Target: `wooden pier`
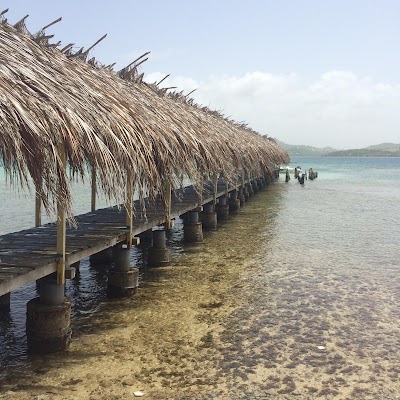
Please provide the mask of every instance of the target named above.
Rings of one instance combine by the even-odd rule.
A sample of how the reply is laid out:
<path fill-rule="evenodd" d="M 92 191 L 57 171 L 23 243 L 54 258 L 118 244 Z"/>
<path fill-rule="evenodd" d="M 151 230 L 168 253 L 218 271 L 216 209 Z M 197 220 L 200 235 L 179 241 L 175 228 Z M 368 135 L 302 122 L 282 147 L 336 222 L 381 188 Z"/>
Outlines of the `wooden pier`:
<path fill-rule="evenodd" d="M 0 236 L 0 296 L 7 294 L 29 283 L 46 276 L 56 271 L 59 257 L 56 250 L 57 238 L 57 226 L 53 223 Z M 78 228 L 67 228 L 66 237 L 66 265 L 69 266 L 83 259 L 127 240 L 126 212 L 123 206 L 100 209 L 77 216 Z M 192 185 L 176 191 L 176 196 L 172 195 L 170 217 L 172 219 L 180 216 L 205 204 L 209 203 L 235 189 L 233 186 L 228 189 L 224 181 L 219 180 L 215 193 L 212 181 L 205 182 L 203 193 L 199 196 Z M 136 217 L 133 221 L 132 234 L 135 236 L 152 228 L 166 223 L 167 216 L 162 204 L 151 204 L 146 198 L 146 218 L 144 218 L 140 204 L 138 200 L 133 203 Z"/>
<path fill-rule="evenodd" d="M 62 19 L 57 19 L 41 29 L 38 34 L 30 34 L 24 22 L 27 16 L 11 26 L 3 16 L 8 10 L 0 11 L 0 49 L 4 57 L 0 78 L 3 96 L 0 106 L 0 121 L 5 128 L 0 131 L 0 156 L 3 169 L 12 186 L 35 188 L 35 228 L 0 236 L 0 311 L 10 312 L 10 293 L 38 279 L 38 296 L 27 303 L 26 326 L 28 350 L 39 353 L 67 350 L 71 339 L 71 301 L 65 295 L 65 281 L 74 277 L 76 263 L 92 255 L 91 263 L 104 261 L 106 253 L 113 262 L 108 272 L 107 295 L 111 297 L 130 296 L 138 288 L 139 270 L 130 264 L 130 248 L 137 243 L 136 236 L 158 226 L 152 233 L 152 263 L 169 263 L 169 252 L 166 248 L 165 231 L 171 228 L 171 220 L 185 214 L 184 237 L 187 242 L 203 241 L 203 218 L 208 229 L 215 229 L 218 219 L 225 220 L 230 212 L 239 209 L 245 186 L 251 193 L 272 180 L 277 166 L 289 163 L 288 155 L 272 137 L 259 134 L 242 122 L 237 122 L 219 112 L 198 104 L 184 92 L 166 92 L 173 87 L 163 88 L 158 85 L 165 79 L 153 84 L 146 83 L 137 67 L 145 61 L 147 52 L 118 72 L 89 56 L 89 51 L 106 36 L 86 50 L 74 51 L 70 44 L 59 49 L 60 43 L 49 43 L 53 35 L 46 35 L 45 30 Z M 73 214 L 71 180 L 68 167 L 74 178 L 92 181 L 91 212 L 77 216 Z M 124 205 L 96 210 L 95 203 L 97 192 Z M 41 226 L 41 207 L 48 212 L 57 211 L 56 223 Z M 187 176 L 194 185 L 175 191 L 177 177 Z M 67 218 L 77 220 L 77 228 L 67 228 Z M 158 203 L 143 198 L 149 194 L 160 197 Z M 133 201 L 135 189 L 140 201 Z M 199 214 L 204 204 L 205 208 L 201 219 Z"/>

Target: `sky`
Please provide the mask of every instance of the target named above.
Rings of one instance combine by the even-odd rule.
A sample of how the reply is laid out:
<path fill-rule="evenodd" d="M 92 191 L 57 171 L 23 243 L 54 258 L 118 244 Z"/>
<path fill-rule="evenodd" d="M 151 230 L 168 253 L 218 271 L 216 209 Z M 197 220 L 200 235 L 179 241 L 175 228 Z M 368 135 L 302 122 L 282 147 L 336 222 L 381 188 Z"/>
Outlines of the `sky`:
<path fill-rule="evenodd" d="M 57 1 L 51 0 L 1 0 L 1 9 L 9 8 L 8 21 L 13 24 L 29 13 L 26 25 L 32 33 L 59 17 L 63 17 L 62 21 L 46 30 L 46 34 L 54 34 L 54 42 L 61 40 L 62 44 L 75 43 L 76 49 L 87 48 L 107 32 L 107 37 L 91 51 L 91 55 L 104 64 L 116 63 L 115 70 L 121 69 L 147 51 L 151 51 L 149 58 L 142 66 L 146 81 L 153 82 L 171 74 L 160 86 L 165 87 L 176 86 L 185 93 L 197 89 L 191 96 L 199 103 L 221 111 L 226 115 L 238 121 L 244 121 L 259 133 L 274 137 L 286 143 L 343 149 L 364 147 L 385 142 L 400 143 L 400 0 L 205 0 L 201 1 L 175 0 L 112 0 Z"/>

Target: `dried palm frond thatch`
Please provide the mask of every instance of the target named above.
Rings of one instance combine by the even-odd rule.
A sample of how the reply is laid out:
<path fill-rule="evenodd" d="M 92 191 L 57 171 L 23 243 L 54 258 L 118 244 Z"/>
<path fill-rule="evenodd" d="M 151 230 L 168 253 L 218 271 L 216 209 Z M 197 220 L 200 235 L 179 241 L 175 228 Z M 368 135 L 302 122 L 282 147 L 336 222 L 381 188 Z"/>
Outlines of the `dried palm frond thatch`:
<path fill-rule="evenodd" d="M 109 199 L 121 204 L 125 199 L 127 174 L 133 175 L 140 197 L 163 195 L 166 179 L 176 188 L 183 174 L 194 182 L 199 181 L 199 171 L 207 175 L 222 173 L 233 182 L 240 174 L 270 173 L 273 166 L 287 161 L 287 154 L 272 141 L 260 136 L 246 126 L 225 118 L 222 114 L 197 105 L 186 96 L 143 82 L 143 75 L 137 70 L 147 52 L 116 74 L 112 69 L 113 65 L 103 67 L 93 58 L 86 62 L 90 48 L 72 53 L 72 43 L 59 50 L 48 41 L 53 35 L 46 35 L 45 28 L 59 21 L 55 21 L 31 36 L 25 26 L 26 17 L 12 27 L 0 14 L 0 156 L 8 178 L 25 186 L 32 180 L 47 210 L 51 211 L 57 202 L 65 207 L 68 217 L 73 218 L 71 202 L 70 183 L 62 162 L 62 153 L 66 154 L 68 164 L 74 175 L 83 179 L 87 176 L 88 166 L 95 167 L 102 190 Z"/>

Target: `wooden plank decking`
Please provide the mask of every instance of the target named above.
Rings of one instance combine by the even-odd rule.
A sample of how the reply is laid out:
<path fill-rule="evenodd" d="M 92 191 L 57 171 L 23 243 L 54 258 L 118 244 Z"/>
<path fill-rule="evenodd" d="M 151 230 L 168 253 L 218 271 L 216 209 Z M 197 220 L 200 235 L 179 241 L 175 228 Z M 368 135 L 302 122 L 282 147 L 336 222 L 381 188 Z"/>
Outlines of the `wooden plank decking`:
<path fill-rule="evenodd" d="M 0 236 L 0 296 L 15 290 L 29 283 L 56 271 L 58 257 L 56 249 L 57 228 L 55 224 L 49 224 Z M 78 228 L 67 228 L 66 249 L 66 264 L 70 265 L 76 262 L 125 240 L 127 232 L 124 208 L 111 207 L 98 210 L 77 216 Z M 133 235 L 137 235 L 165 222 L 165 212 L 162 205 L 151 204 L 146 200 L 146 212 L 147 220 L 141 216 L 142 211 L 138 200 L 134 204 L 136 216 L 133 225 Z M 197 193 L 191 185 L 182 190 L 177 191 L 178 196 L 172 196 L 171 218 L 175 218 L 199 206 Z M 213 197 L 212 182 L 205 182 L 202 205 L 212 201 Z M 221 180 L 218 184 L 217 198 L 225 194 L 225 184 Z"/>

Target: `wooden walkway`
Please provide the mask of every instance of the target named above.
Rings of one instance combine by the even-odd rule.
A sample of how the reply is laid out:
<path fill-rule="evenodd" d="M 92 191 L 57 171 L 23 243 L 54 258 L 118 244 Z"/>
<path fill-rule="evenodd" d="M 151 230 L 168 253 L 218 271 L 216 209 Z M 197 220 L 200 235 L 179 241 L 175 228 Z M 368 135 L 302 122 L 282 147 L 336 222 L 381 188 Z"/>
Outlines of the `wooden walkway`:
<path fill-rule="evenodd" d="M 13 291 L 27 284 L 50 274 L 56 271 L 58 257 L 56 249 L 57 235 L 57 225 L 53 223 L 0 236 L 0 296 Z M 66 245 L 66 265 L 70 265 L 127 239 L 126 214 L 124 208 L 110 207 L 77 216 L 78 228 L 67 228 Z M 141 208 L 138 200 L 134 204 L 136 216 L 134 220 L 133 232 L 134 236 L 166 222 L 166 216 L 163 206 L 151 204 L 146 200 L 146 210 L 147 220 L 141 216 Z M 199 206 L 199 196 L 191 185 L 177 192 L 177 196 L 172 195 L 171 218 L 176 218 Z M 214 196 L 211 182 L 205 182 L 202 205 L 211 202 Z M 225 183 L 221 180 L 218 184 L 217 198 L 225 195 Z"/>

